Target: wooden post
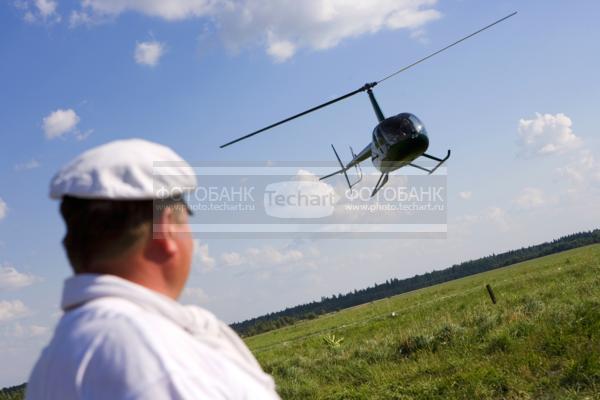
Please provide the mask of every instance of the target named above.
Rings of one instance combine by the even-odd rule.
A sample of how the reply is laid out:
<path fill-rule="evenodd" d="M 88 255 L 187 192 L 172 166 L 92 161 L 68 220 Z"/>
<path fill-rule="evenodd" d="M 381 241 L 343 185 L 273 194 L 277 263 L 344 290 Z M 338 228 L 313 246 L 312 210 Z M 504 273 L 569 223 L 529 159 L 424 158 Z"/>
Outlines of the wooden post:
<path fill-rule="evenodd" d="M 492 302 L 494 303 L 492 304 L 496 304 L 497 300 L 493 290 L 490 284 L 488 284 L 487 283 L 486 288 L 488 292 Z"/>

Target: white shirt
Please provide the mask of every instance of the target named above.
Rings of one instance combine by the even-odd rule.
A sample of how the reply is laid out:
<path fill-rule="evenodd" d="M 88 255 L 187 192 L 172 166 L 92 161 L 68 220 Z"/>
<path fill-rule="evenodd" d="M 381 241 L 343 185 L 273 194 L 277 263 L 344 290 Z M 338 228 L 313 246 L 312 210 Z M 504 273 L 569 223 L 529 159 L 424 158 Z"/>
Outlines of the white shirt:
<path fill-rule="evenodd" d="M 258 363 L 240 338 L 226 325 L 209 312 L 198 307 L 181 305 L 169 298 L 141 286 L 115 276 L 84 274 L 67 279 L 63 292 L 62 307 L 65 312 L 55 331 L 54 336 L 36 364 L 28 383 L 26 398 L 31 400 L 44 399 L 132 399 L 279 399 L 272 378 L 263 372 Z"/>

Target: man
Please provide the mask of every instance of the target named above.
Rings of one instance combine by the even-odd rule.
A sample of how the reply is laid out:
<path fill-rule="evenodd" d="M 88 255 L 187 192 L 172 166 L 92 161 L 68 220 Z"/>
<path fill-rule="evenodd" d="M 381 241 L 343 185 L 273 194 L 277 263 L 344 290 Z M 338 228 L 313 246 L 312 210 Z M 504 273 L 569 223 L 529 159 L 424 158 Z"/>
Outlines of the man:
<path fill-rule="evenodd" d="M 169 148 L 139 139 L 112 142 L 85 152 L 63 168 L 52 180 L 50 194 L 52 198 L 61 199 L 60 211 L 67 227 L 63 244 L 75 274 L 65 282 L 62 300 L 63 315 L 50 342 L 35 366 L 27 386 L 27 399 L 278 399 L 272 378 L 263 372 L 256 360 L 239 337 L 226 325 L 209 312 L 198 307 L 180 305 L 176 302 L 188 279 L 193 250 L 193 243 L 188 222 L 188 208 L 180 196 L 170 196 L 195 189 L 196 179 L 190 166 Z M 162 174 L 153 175 L 153 165 L 161 161 Z"/>

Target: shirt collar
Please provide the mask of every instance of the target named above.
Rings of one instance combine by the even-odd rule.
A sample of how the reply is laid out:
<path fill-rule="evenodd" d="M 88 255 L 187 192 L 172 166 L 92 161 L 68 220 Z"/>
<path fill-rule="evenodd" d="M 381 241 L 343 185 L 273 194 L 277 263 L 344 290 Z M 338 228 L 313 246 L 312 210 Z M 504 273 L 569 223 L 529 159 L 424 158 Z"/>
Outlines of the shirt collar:
<path fill-rule="evenodd" d="M 120 297 L 141 299 L 152 302 L 158 301 L 168 303 L 172 306 L 177 303 L 171 299 L 159 293 L 127 280 L 113 275 L 89 274 L 78 274 L 65 280 L 61 304 L 61 308 L 65 311 L 78 307 L 90 301 L 104 297 Z"/>
<path fill-rule="evenodd" d="M 113 275 L 99 274 L 78 274 L 65 280 L 61 306 L 64 311 L 69 311 L 91 301 L 103 298 L 114 297 L 127 300 L 152 313 L 158 314 L 194 334 L 216 332 L 218 328 L 218 321 L 212 313 L 198 307 L 191 310 L 190 306 L 185 306 L 166 296 L 130 281 Z"/>

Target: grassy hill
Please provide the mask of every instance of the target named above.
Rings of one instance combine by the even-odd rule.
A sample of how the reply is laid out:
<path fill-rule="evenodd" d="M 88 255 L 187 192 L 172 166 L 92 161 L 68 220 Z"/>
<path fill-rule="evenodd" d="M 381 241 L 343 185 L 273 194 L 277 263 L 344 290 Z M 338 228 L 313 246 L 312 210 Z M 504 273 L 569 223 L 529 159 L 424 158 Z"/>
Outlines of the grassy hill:
<path fill-rule="evenodd" d="M 600 391 L 600 245 L 593 245 L 544 257 L 348 309 L 277 330 L 247 338 L 247 342 L 265 369 L 275 377 L 281 397 L 287 399 L 598 399 Z M 485 288 L 488 282 L 494 289 L 499 302 L 493 305 Z"/>

